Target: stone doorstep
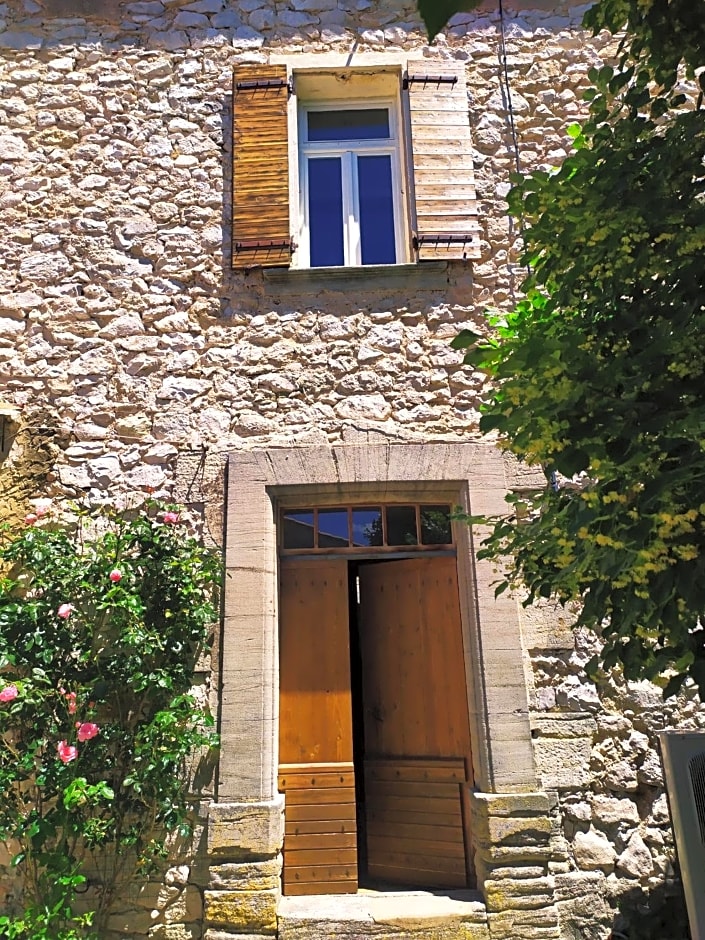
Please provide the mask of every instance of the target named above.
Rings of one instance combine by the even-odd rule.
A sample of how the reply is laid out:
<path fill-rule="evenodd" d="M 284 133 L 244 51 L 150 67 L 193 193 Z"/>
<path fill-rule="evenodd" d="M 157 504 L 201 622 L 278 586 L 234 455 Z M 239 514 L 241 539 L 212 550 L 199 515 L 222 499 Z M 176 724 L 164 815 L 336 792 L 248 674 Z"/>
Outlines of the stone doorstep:
<path fill-rule="evenodd" d="M 460 890 L 449 893 L 422 891 L 380 892 L 362 891 L 357 894 L 290 897 L 281 898 L 278 909 L 279 936 L 283 938 L 308 937 L 322 940 L 372 936 L 383 938 L 413 937 L 417 940 L 433 940 L 446 937 L 451 940 L 489 940 L 486 908 L 478 892 Z"/>

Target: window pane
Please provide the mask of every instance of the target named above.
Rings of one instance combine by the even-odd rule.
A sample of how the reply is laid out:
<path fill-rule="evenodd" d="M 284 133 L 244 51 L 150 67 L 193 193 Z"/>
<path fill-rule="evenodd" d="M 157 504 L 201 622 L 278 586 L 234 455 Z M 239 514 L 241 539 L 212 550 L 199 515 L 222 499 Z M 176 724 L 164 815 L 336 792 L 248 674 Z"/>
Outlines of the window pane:
<path fill-rule="evenodd" d="M 418 545 L 416 521 L 416 511 L 414 506 L 393 506 L 386 508 L 387 534 L 387 544 L 392 546 Z"/>
<path fill-rule="evenodd" d="M 307 510 L 286 512 L 283 517 L 283 545 L 284 549 L 309 548 L 314 548 L 314 516 L 313 511 Z"/>
<path fill-rule="evenodd" d="M 390 137 L 388 108 L 379 109 L 350 109 L 335 111 L 308 111 L 308 141 L 340 141 L 366 139 L 386 139 Z"/>
<path fill-rule="evenodd" d="M 362 264 L 396 264 L 394 207 L 392 185 L 391 156 L 359 156 L 357 161 L 358 173 Z"/>
<path fill-rule="evenodd" d="M 383 544 L 383 533 L 381 507 L 374 508 L 354 508 L 352 514 L 353 546 L 378 546 Z"/>
<path fill-rule="evenodd" d="M 320 509 L 318 515 L 318 548 L 345 548 L 349 546 L 348 529 L 348 514 L 346 509 Z"/>
<path fill-rule="evenodd" d="M 310 263 L 312 267 L 344 265 L 342 174 L 342 162 L 340 158 L 310 158 L 308 162 L 309 194 Z"/>
<path fill-rule="evenodd" d="M 452 539 L 450 517 L 450 506 L 444 505 L 442 506 L 422 506 L 420 511 L 421 525 L 421 540 L 424 545 L 452 544 Z"/>

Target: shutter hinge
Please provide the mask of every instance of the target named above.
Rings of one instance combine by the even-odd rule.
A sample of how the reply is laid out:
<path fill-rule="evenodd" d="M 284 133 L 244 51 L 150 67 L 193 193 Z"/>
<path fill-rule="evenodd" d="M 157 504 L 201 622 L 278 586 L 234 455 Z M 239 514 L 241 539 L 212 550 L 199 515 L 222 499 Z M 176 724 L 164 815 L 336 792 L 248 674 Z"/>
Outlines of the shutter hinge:
<path fill-rule="evenodd" d="M 475 241 L 475 236 L 471 234 L 431 233 L 433 234 L 414 235 L 413 240 L 414 248 L 418 248 L 425 245 L 453 244 L 462 244 Z"/>
<path fill-rule="evenodd" d="M 243 90 L 281 88 L 286 87 L 289 94 L 293 94 L 293 86 L 291 81 L 286 79 L 254 79 L 238 81 L 234 84 L 237 91 Z"/>
<path fill-rule="evenodd" d="M 406 90 L 413 84 L 433 85 L 446 84 L 455 85 L 458 81 L 457 75 L 443 74 L 436 75 L 430 74 L 428 75 L 409 75 L 403 78 L 403 89 Z"/>

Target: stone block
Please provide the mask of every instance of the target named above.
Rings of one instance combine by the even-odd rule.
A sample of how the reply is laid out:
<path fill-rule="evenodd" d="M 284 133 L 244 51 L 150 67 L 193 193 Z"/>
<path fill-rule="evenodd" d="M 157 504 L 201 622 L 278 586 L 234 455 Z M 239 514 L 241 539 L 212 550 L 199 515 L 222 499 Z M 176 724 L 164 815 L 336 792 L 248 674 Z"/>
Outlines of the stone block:
<path fill-rule="evenodd" d="M 650 851 L 639 833 L 635 832 L 631 837 L 625 849 L 617 861 L 617 871 L 629 877 L 642 879 L 652 875 L 654 868 L 654 862 Z"/>
<path fill-rule="evenodd" d="M 152 940 L 199 940 L 202 936 L 202 932 L 200 924 L 166 924 L 157 926 L 149 930 L 148 937 Z"/>
<path fill-rule="evenodd" d="M 267 891 L 241 891 L 231 892 L 205 891 L 205 921 L 208 926 L 229 928 L 232 932 L 243 933 L 275 934 L 277 927 L 277 905 L 280 893 L 276 890 Z"/>
<path fill-rule="evenodd" d="M 253 934 L 247 934 L 239 933 L 235 935 L 230 932 L 226 931 L 207 929 L 202 940 L 234 940 L 234 936 L 239 940 L 271 940 L 271 935 Z"/>
<path fill-rule="evenodd" d="M 240 891 L 253 891 L 279 889 L 282 865 L 281 856 L 276 858 L 261 862 L 237 863 L 210 866 L 210 888 L 217 890 Z"/>
<path fill-rule="evenodd" d="M 575 859 L 579 868 L 583 870 L 603 869 L 612 870 L 617 854 L 611 842 L 604 835 L 592 830 L 586 833 L 578 832 L 575 837 L 573 848 Z"/>
<path fill-rule="evenodd" d="M 502 816 L 506 817 L 527 815 L 548 814 L 555 804 L 555 798 L 553 799 L 545 792 L 533 792 L 510 794 L 498 794 L 479 792 L 471 792 L 470 799 L 474 818 L 483 818 L 489 816 Z"/>
<path fill-rule="evenodd" d="M 546 845 L 552 830 L 551 820 L 546 816 L 497 817 L 491 816 L 484 820 L 479 820 L 476 829 L 476 838 L 481 841 L 487 841 L 497 845 Z"/>
<path fill-rule="evenodd" d="M 522 635 L 526 649 L 573 649 L 574 643 L 573 622 L 575 618 L 561 604 L 542 601 L 520 609 L 520 619 Z"/>
<path fill-rule="evenodd" d="M 558 913 L 555 907 L 551 906 L 535 910 L 525 911 L 510 910 L 497 913 L 491 913 L 488 917 L 492 940 L 540 940 L 544 938 L 550 940 L 561 938 L 558 922 Z"/>
<path fill-rule="evenodd" d="M 540 736 L 565 739 L 582 738 L 591 738 L 597 731 L 597 722 L 590 714 L 568 714 L 532 715 L 530 719 L 531 731 Z"/>
<path fill-rule="evenodd" d="M 555 879 L 555 893 L 556 901 L 574 900 L 587 897 L 604 896 L 605 884 L 606 877 L 603 872 L 578 872 L 574 871 L 566 874 L 556 874 Z"/>
<path fill-rule="evenodd" d="M 622 799 L 614 798 L 602 795 L 595 795 L 591 801 L 592 816 L 598 825 L 609 826 L 626 822 L 638 826 L 640 819 L 636 804 L 629 798 Z"/>
<path fill-rule="evenodd" d="M 539 778 L 544 786 L 557 789 L 572 789 L 587 785 L 591 778 L 590 764 L 592 745 L 592 737 L 572 737 L 568 738 L 548 737 L 539 737 L 534 740 L 534 751 Z"/>
<path fill-rule="evenodd" d="M 550 906 L 554 899 L 554 882 L 552 876 L 535 879 L 522 879 L 518 881 L 487 879 L 483 885 L 488 911 L 498 911 L 536 909 Z"/>
<path fill-rule="evenodd" d="M 228 857 L 234 859 L 252 857 L 271 857 L 279 854 L 283 845 L 284 827 L 284 796 L 278 796 L 275 800 L 259 803 L 213 803 L 210 809 L 208 831 L 208 851 L 211 856 Z"/>

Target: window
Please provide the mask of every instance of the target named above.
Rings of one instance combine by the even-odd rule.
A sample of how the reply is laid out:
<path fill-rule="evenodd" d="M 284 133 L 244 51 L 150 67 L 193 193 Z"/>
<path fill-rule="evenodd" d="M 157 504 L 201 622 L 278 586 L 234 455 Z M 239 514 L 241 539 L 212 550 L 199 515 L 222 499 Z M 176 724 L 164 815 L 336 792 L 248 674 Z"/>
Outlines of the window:
<path fill-rule="evenodd" d="M 233 268 L 246 269 L 264 266 L 316 268 L 402 264 L 412 261 L 479 258 L 479 228 L 476 217 L 473 168 L 464 67 L 454 62 L 425 60 L 399 67 L 298 68 L 285 65 L 238 65 L 234 74 L 233 163 Z"/>
<path fill-rule="evenodd" d="M 300 267 L 383 264 L 394 264 L 405 258 L 398 123 L 394 102 L 382 101 L 303 104 L 300 109 L 299 128 L 300 217 L 301 221 Z"/>
<path fill-rule="evenodd" d="M 415 551 L 432 548 L 450 548 L 454 545 L 451 524 L 451 506 L 446 504 L 389 504 L 385 505 L 354 505 L 320 508 L 299 508 L 282 511 L 280 532 L 282 553 L 354 553 L 376 548 L 383 552 L 392 550 Z"/>

